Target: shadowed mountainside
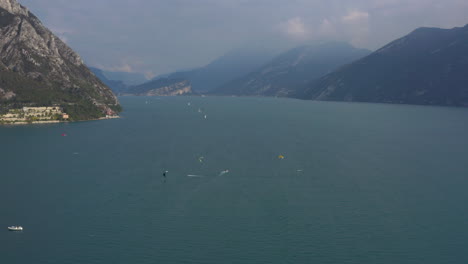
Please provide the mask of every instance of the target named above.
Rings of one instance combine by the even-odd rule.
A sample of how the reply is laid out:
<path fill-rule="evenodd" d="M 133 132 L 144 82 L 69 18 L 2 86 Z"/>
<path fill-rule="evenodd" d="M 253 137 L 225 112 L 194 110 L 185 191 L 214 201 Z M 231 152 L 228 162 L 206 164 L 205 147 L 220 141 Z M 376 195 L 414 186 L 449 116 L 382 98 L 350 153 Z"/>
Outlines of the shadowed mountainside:
<path fill-rule="evenodd" d="M 408 35 L 392 42 L 368 56 L 312 82 L 304 89 L 298 92 L 293 96 L 303 99 L 344 101 L 397 103 L 429 105 L 468 106 L 468 26 L 450 29 L 430 28 L 419 28 Z"/>

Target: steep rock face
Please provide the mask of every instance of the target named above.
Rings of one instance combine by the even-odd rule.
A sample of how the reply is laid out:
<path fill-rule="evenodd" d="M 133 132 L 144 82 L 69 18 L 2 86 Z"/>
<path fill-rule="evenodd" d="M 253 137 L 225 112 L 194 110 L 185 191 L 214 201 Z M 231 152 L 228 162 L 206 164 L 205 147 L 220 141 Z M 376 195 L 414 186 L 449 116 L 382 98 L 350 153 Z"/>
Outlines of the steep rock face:
<path fill-rule="evenodd" d="M 150 82 L 152 83 L 145 84 L 138 86 L 133 87 L 127 90 L 126 94 L 130 95 L 147 96 L 168 96 L 189 95 L 193 94 L 192 87 L 191 83 L 189 81 L 182 79 L 171 79 L 166 78 L 155 81 Z"/>
<path fill-rule="evenodd" d="M 297 98 L 318 100 L 397 103 L 429 105 L 468 106 L 468 25 L 461 28 L 446 29 L 434 28 L 419 28 L 408 35 L 392 42 L 368 56 L 327 75 L 320 79 L 309 84 L 306 89 L 297 94 Z"/>
<path fill-rule="evenodd" d="M 59 105 L 69 112 L 73 119 L 87 119 L 96 118 L 108 114 L 114 114 L 120 110 L 117 99 L 110 89 L 103 84 L 85 65 L 80 57 L 41 23 L 38 18 L 14 0 L 0 0 L 0 87 L 3 91 L 0 95 L 0 104 L 1 108 L 19 107 L 24 105 L 35 106 Z"/>
<path fill-rule="evenodd" d="M 19 15 L 23 15 L 27 16 L 29 12 L 26 8 L 22 6 L 14 0 L 0 0 L 0 7 L 1 7 L 7 11 L 12 14 Z"/>
<path fill-rule="evenodd" d="M 246 96 L 282 96 L 287 97 L 294 93 L 300 88 L 312 80 L 319 78 L 343 65 L 368 55 L 370 51 L 361 49 L 357 49 L 346 43 L 340 43 L 327 43 L 315 45 L 308 45 L 292 49 L 278 56 L 268 63 L 259 69 L 249 74 L 227 84 L 214 91 L 215 94 Z"/>

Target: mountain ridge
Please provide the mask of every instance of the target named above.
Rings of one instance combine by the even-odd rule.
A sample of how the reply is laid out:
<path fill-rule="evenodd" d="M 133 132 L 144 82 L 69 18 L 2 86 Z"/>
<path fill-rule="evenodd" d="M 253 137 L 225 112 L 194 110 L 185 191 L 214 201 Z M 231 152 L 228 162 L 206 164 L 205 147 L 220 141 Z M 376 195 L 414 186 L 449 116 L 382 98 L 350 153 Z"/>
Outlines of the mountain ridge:
<path fill-rule="evenodd" d="M 347 63 L 349 63 L 370 53 L 370 51 L 362 49 L 357 49 L 347 43 L 337 42 L 326 42 L 328 43 L 313 44 L 300 46 L 289 50 L 277 56 L 263 66 L 249 74 L 226 84 L 213 92 L 214 94 L 223 95 L 252 96 L 288 96 L 313 79 L 318 78 L 326 74 Z"/>
<path fill-rule="evenodd" d="M 468 25 L 451 29 L 429 28 L 418 28 L 407 35 L 391 42 L 369 55 L 349 65 L 343 67 L 311 83 L 303 90 L 293 96 L 302 99 L 341 101 L 396 103 L 427 105 L 468 106 L 468 89 L 465 84 L 468 83 Z"/>
<path fill-rule="evenodd" d="M 8 97 L 0 96 L 0 108 L 3 113 L 8 109 L 26 106 L 41 106 L 60 105 L 70 114 L 71 120 L 83 120 L 100 118 L 106 115 L 114 115 L 119 112 L 121 108 L 116 97 L 86 66 L 80 56 L 76 53 L 42 24 L 40 20 L 25 7 L 14 0 L 0 0 L 0 87 Z"/>
<path fill-rule="evenodd" d="M 149 96 L 170 96 L 191 95 L 196 94 L 193 92 L 192 85 L 188 80 L 181 78 L 182 79 L 166 78 L 161 78 L 148 83 L 143 84 L 136 86 L 130 87 L 123 92 L 123 95 Z"/>
<path fill-rule="evenodd" d="M 166 82 L 173 80 L 178 83 L 181 80 L 185 80 L 191 84 L 192 92 L 197 94 L 211 91 L 228 82 L 247 74 L 261 66 L 274 56 L 272 52 L 244 49 L 239 49 L 227 53 L 221 56 L 204 66 L 185 71 L 179 71 L 159 76 L 150 81 L 138 86 L 145 86 L 148 90 L 153 83 L 155 89 L 159 86 L 161 78 Z M 128 92 L 130 93 L 132 89 L 131 87 Z"/>

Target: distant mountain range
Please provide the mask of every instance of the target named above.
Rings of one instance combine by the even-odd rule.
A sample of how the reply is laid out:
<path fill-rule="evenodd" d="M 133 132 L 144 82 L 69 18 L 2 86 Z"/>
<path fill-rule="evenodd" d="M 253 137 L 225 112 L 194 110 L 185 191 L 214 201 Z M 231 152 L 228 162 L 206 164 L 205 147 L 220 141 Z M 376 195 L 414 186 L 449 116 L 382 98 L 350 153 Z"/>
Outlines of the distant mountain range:
<path fill-rule="evenodd" d="M 116 94 L 119 95 L 125 94 L 130 87 L 136 86 L 144 83 L 148 81 L 148 80 L 143 74 L 139 73 L 115 72 L 105 71 L 94 67 L 90 67 L 90 70 L 105 84 Z"/>
<path fill-rule="evenodd" d="M 149 80 L 144 74 L 137 72 L 125 72 L 111 71 L 101 70 L 103 75 L 109 80 L 116 81 L 120 81 L 126 85 L 129 86 L 133 86 L 142 84 L 149 81 Z"/>
<path fill-rule="evenodd" d="M 124 89 L 124 94 L 143 95 L 183 95 L 204 94 L 234 96 L 273 96 L 290 97 L 309 100 L 396 103 L 428 105 L 468 106 L 468 26 L 450 29 L 430 28 L 420 28 L 401 38 L 391 42 L 375 52 L 355 48 L 348 44 L 336 42 L 303 46 L 292 49 L 274 57 L 266 53 L 239 51 L 227 54 L 204 67 L 160 76 L 149 82 Z M 103 79 L 104 82 L 118 91 L 122 84 Z"/>
<path fill-rule="evenodd" d="M 193 95 L 192 84 L 188 80 L 184 79 L 161 78 L 144 84 L 127 88 L 123 94 L 124 95 L 150 96 L 166 96 L 189 95 Z"/>
<path fill-rule="evenodd" d="M 124 81 L 118 80 L 112 80 L 108 79 L 103 71 L 97 68 L 90 67 L 90 70 L 106 85 L 117 95 L 121 94 L 121 93 L 126 91 L 127 88 L 128 90 L 128 85 L 123 82 Z"/>
<path fill-rule="evenodd" d="M 213 94 L 224 95 L 253 96 L 289 96 L 311 81 L 331 72 L 341 66 L 363 57 L 371 53 L 370 51 L 362 49 L 357 49 L 346 43 L 324 43 L 320 44 L 304 46 L 292 49 L 278 56 L 271 61 L 260 68 L 245 76 L 236 80 L 230 82 L 215 90 Z"/>
<path fill-rule="evenodd" d="M 271 59 L 274 55 L 273 53 L 261 50 L 240 49 L 228 53 L 209 64 L 203 67 L 190 70 L 177 72 L 160 76 L 148 82 L 128 90 L 127 93 L 131 94 L 135 89 L 141 91 L 141 89 L 153 90 L 161 87 L 161 78 L 166 86 L 172 81 L 177 83 L 181 80 L 186 80 L 191 86 L 194 93 L 203 93 L 211 91 L 219 87 L 228 82 L 241 77 L 253 71 Z"/>
<path fill-rule="evenodd" d="M 71 120 L 83 120 L 97 118 L 110 114 L 114 114 L 120 111 L 120 106 L 117 99 L 110 89 L 91 73 L 77 54 L 49 30 L 26 8 L 22 6 L 15 0 L 0 0 L 0 112 L 5 112 L 13 108 L 19 108 L 25 106 L 48 106 L 57 105 L 62 107 L 70 116 Z"/>
<path fill-rule="evenodd" d="M 310 83 L 303 90 L 298 90 L 294 96 L 301 99 L 366 102 L 396 103 L 430 105 L 468 106 L 468 25 L 461 28 L 446 29 L 434 28 L 419 28 L 408 35 L 392 42 L 368 56 L 347 65 Z"/>

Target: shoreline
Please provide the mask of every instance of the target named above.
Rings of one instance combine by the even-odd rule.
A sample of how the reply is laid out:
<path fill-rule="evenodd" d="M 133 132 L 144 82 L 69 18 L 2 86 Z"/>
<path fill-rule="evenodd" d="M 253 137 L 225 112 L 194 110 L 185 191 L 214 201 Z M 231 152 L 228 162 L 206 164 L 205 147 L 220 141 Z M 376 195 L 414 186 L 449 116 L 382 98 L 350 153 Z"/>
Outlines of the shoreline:
<path fill-rule="evenodd" d="M 24 122 L 24 121 L 9 123 L 1 123 L 0 121 L 0 126 L 12 126 L 33 125 L 50 124 L 69 123 L 82 122 L 93 121 L 104 120 L 117 119 L 122 118 L 119 116 L 114 116 L 110 117 L 103 117 L 96 119 L 83 120 L 73 121 L 62 121 L 56 120 L 42 121 Z"/>

